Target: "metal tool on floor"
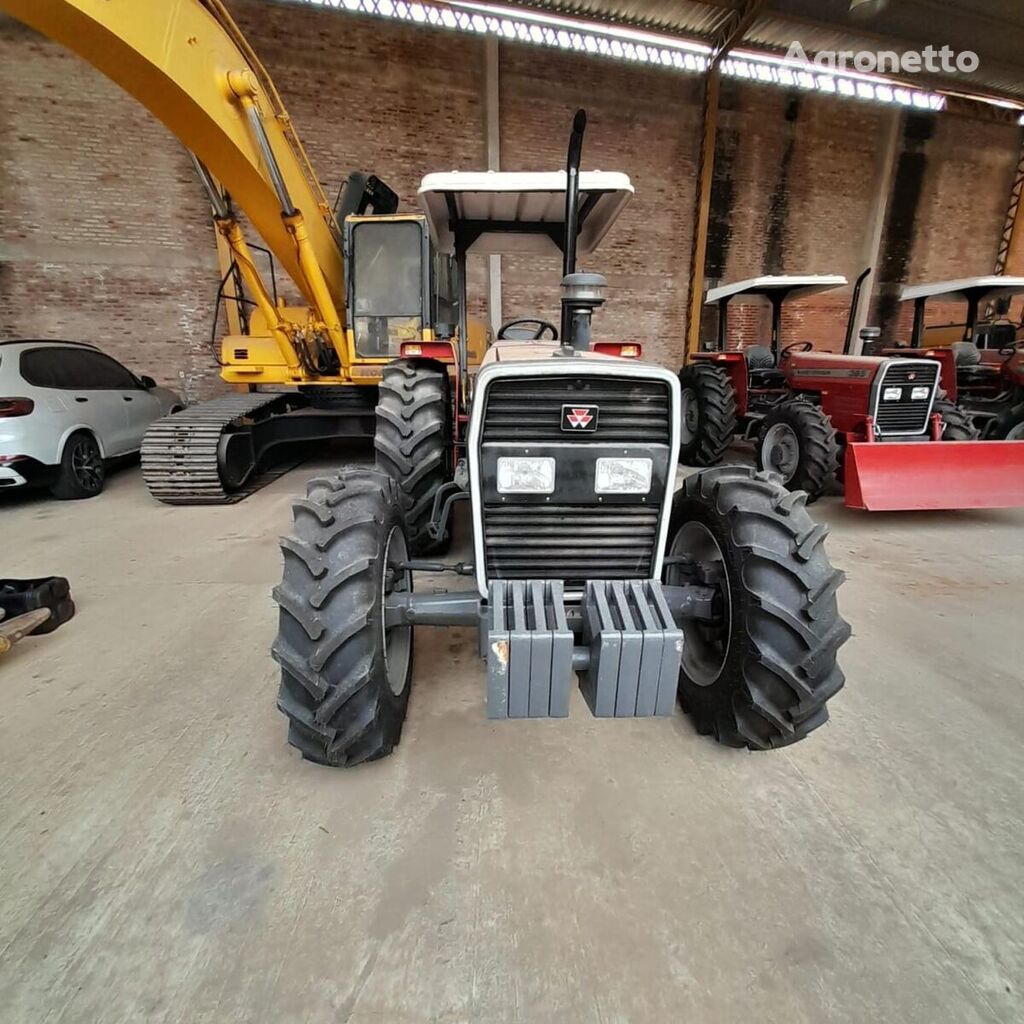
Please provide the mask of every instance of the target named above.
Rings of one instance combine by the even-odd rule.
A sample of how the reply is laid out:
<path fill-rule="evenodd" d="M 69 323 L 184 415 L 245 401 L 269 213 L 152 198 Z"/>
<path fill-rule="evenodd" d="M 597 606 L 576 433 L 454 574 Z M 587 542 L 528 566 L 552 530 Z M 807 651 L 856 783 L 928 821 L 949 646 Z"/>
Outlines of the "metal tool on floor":
<path fill-rule="evenodd" d="M 29 635 L 40 635 L 52 632 L 73 617 L 76 609 L 70 593 L 70 587 L 67 579 L 60 577 L 46 577 L 29 580 L 0 579 L 0 655 L 9 652 L 14 645 Z"/>

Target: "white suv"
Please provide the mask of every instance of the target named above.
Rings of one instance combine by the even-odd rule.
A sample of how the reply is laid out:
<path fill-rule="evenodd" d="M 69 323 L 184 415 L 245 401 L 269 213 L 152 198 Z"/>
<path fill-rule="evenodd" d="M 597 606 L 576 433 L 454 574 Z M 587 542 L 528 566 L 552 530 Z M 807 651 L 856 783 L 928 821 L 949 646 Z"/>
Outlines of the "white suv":
<path fill-rule="evenodd" d="M 39 481 L 48 483 L 54 496 L 64 499 L 90 498 L 102 490 L 107 462 L 139 451 L 146 429 L 154 420 L 184 408 L 181 399 L 146 376 L 138 378 L 118 362 L 92 346 L 74 341 L 0 341 L 0 491 Z"/>

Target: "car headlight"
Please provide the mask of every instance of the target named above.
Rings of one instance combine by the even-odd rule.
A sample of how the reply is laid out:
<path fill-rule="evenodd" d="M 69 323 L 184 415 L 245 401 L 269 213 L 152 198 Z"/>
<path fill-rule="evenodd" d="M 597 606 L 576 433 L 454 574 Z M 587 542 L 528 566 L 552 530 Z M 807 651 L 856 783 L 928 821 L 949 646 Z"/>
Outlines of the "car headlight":
<path fill-rule="evenodd" d="M 551 457 L 498 457 L 497 462 L 497 489 L 499 493 L 535 493 L 550 494 L 555 490 L 555 459 Z"/>
<path fill-rule="evenodd" d="M 595 492 L 599 494 L 648 494 L 651 488 L 653 463 L 651 458 L 598 458 L 596 462 L 595 485 Z"/>

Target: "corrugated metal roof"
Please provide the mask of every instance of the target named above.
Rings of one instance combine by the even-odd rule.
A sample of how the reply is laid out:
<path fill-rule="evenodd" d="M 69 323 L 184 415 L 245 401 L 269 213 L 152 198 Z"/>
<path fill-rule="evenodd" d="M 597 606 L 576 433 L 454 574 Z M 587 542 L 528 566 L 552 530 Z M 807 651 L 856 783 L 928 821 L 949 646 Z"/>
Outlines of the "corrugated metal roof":
<path fill-rule="evenodd" d="M 980 63 L 977 71 L 908 75 L 904 77 L 922 88 L 945 88 L 1024 101 L 1024 4 L 1019 0 L 892 0 L 868 4 L 861 16 L 850 11 L 850 0 L 770 0 L 745 33 L 742 46 L 782 53 L 797 39 L 806 52 L 886 49 L 901 53 L 948 45 L 958 52 L 970 50 L 978 55 Z M 597 20 L 664 31 L 712 42 L 742 3 L 738 0 L 528 0 L 514 5 L 588 17 Z"/>

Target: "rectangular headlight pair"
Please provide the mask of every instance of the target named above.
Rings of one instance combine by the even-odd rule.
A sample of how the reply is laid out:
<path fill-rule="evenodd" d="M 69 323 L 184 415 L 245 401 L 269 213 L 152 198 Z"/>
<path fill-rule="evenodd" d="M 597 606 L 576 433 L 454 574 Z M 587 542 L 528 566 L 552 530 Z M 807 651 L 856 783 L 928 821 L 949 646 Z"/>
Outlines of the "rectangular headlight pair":
<path fill-rule="evenodd" d="M 548 494 L 553 493 L 555 486 L 555 459 L 551 457 L 499 457 L 497 461 L 497 488 L 500 493 L 533 493 Z M 653 462 L 651 458 L 597 458 L 596 463 L 594 485 L 594 492 L 598 494 L 647 494 L 651 489 Z"/>

